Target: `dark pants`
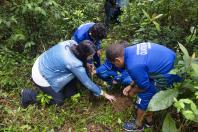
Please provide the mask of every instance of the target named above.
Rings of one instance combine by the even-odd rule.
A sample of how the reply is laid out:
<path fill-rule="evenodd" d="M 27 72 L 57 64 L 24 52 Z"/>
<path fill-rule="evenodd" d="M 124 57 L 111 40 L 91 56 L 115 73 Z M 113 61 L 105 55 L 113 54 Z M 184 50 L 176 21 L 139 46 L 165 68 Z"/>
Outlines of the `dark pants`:
<path fill-rule="evenodd" d="M 65 99 L 70 97 L 77 93 L 78 93 L 77 87 L 76 83 L 77 85 L 78 80 L 75 78 L 67 84 L 61 91 L 57 92 L 56 92 L 50 87 L 41 87 L 37 85 L 36 86 L 38 89 L 50 96 L 52 96 L 52 98 L 49 103 L 50 105 L 52 104 L 63 105 Z M 34 99 L 36 99 L 36 95 L 37 94 L 32 95 L 35 96 Z"/>
<path fill-rule="evenodd" d="M 107 27 L 108 27 L 111 21 L 117 23 L 119 23 L 118 18 L 120 14 L 121 16 L 121 11 L 120 7 L 117 7 L 108 1 L 106 1 L 104 6 L 105 12 L 105 21 L 104 22 Z"/>

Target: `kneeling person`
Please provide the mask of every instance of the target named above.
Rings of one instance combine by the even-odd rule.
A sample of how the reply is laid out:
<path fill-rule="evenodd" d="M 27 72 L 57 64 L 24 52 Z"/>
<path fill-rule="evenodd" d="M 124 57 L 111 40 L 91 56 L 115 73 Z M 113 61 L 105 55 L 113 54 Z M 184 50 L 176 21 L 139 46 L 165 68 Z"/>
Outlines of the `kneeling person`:
<path fill-rule="evenodd" d="M 85 70 L 85 66 L 88 59 L 92 58 L 95 53 L 92 42 L 87 40 L 83 41 L 78 45 L 75 41 L 71 40 L 60 42 L 60 43 L 54 46 L 43 53 L 38 57 L 32 69 L 32 79 L 39 89 L 48 95 L 52 96 L 52 99 L 50 100 L 50 104 L 54 104 L 61 105 L 64 103 L 64 99 L 73 95 L 78 92 L 75 85 L 77 79 L 87 88 L 93 92 L 97 96 L 101 95 L 111 101 L 115 100 L 114 96 L 112 96 L 104 92 L 101 88 L 91 81 L 87 74 Z M 36 103 L 36 97 L 37 93 L 33 90 L 29 89 L 25 89 L 20 92 L 22 97 L 21 102 L 23 107 L 27 107 L 29 104 Z"/>

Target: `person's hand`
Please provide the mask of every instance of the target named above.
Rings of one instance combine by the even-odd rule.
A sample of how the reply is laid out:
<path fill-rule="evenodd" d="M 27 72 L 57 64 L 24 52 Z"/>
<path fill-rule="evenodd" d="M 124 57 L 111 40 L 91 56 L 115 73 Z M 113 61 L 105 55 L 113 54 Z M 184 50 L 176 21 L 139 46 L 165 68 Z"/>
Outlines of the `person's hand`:
<path fill-rule="evenodd" d="M 129 86 L 125 87 L 123 91 L 123 94 L 126 96 L 128 96 L 130 91 L 131 91 L 131 87 L 132 88 L 129 84 Z"/>
<path fill-rule="evenodd" d="M 113 79 L 112 84 L 117 84 L 118 82 L 114 80 Z"/>
<path fill-rule="evenodd" d="M 96 74 L 96 70 L 93 70 L 91 73 L 91 75 L 95 75 Z"/>
<path fill-rule="evenodd" d="M 91 73 L 94 71 L 94 65 L 92 64 L 87 63 L 87 68 L 90 74 Z"/>
<path fill-rule="evenodd" d="M 101 56 L 101 50 L 97 50 L 97 55 L 100 56 Z"/>
<path fill-rule="evenodd" d="M 104 93 L 104 95 L 102 95 L 112 103 L 113 101 L 117 101 L 116 100 L 115 96 L 107 94 L 108 93 Z"/>

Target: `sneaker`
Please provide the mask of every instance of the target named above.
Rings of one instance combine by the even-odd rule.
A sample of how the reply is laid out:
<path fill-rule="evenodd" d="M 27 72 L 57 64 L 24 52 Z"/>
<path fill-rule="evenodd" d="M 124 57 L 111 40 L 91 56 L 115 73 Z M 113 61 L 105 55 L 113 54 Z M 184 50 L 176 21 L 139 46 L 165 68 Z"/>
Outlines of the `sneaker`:
<path fill-rule="evenodd" d="M 140 132 L 144 130 L 144 126 L 143 126 L 139 128 L 137 127 L 134 121 L 132 122 L 125 122 L 124 125 L 123 129 L 126 131 L 131 132 Z"/>
<path fill-rule="evenodd" d="M 36 103 L 36 92 L 34 90 L 28 89 L 22 89 L 20 94 L 21 98 L 21 105 L 23 108 L 27 108 L 30 104 L 32 104 Z"/>

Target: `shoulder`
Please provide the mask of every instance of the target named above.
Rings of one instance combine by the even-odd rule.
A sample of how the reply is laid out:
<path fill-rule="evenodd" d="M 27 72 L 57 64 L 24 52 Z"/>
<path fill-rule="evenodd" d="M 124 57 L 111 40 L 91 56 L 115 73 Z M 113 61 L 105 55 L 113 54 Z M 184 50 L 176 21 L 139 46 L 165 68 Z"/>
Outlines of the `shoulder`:
<path fill-rule="evenodd" d="M 78 43 L 74 40 L 66 40 L 68 41 L 63 41 L 58 43 L 59 46 L 66 47 L 67 46 L 68 47 L 72 47 L 74 45 L 78 45 Z"/>
<path fill-rule="evenodd" d="M 83 67 L 83 65 L 82 61 L 77 58 L 72 52 L 70 48 L 71 47 L 66 46 L 65 48 L 64 57 L 65 64 L 68 69 L 79 67 Z"/>
<path fill-rule="evenodd" d="M 77 31 L 83 31 L 87 30 L 92 27 L 95 23 L 91 22 L 88 23 L 87 23 L 80 25 L 77 29 Z"/>

